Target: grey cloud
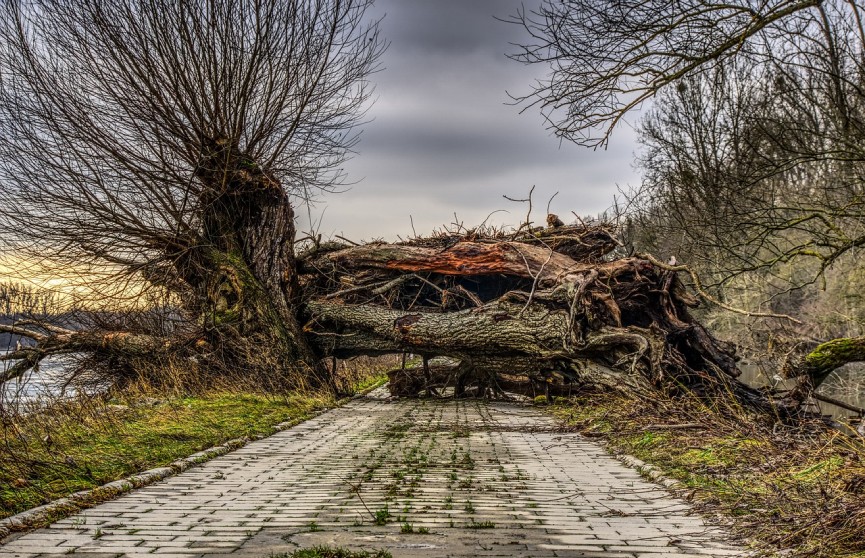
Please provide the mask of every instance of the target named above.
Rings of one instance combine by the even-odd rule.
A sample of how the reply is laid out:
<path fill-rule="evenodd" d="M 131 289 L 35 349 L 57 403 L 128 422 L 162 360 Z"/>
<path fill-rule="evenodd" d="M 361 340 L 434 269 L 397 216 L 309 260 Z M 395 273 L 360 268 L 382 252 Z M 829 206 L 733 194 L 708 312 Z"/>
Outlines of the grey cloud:
<path fill-rule="evenodd" d="M 494 222 L 515 224 L 523 217 L 525 209 L 503 201 L 502 194 L 521 196 L 536 184 L 536 202 L 545 206 L 547 199 L 558 190 L 552 210 L 567 216 L 571 210 L 590 215 L 610 206 L 617 186 L 638 181 L 631 164 L 635 147 L 634 133 L 626 127 L 618 131 L 608 151 L 591 151 L 568 144 L 562 145 L 545 130 L 540 116 L 531 109 L 520 115 L 518 107 L 506 105 L 508 92 L 525 92 L 543 73 L 537 68 L 527 68 L 503 56 L 521 36 L 519 27 L 494 20 L 493 15 L 504 16 L 516 12 L 520 0 L 378 0 L 374 16 L 386 15 L 382 31 L 391 44 L 382 62 L 385 69 L 371 77 L 377 85 L 377 100 L 371 107 L 356 157 L 345 166 L 350 180 L 359 181 L 349 192 L 331 196 L 314 208 L 313 220 L 319 221 L 322 234 L 341 233 L 354 238 L 394 238 L 411 232 L 408 216 L 412 214 L 417 232 L 426 232 L 453 219 L 454 211 L 468 224 L 478 223 L 492 211 L 505 208 L 513 213 L 495 215 Z M 298 226 L 309 229 L 303 218 Z"/>
<path fill-rule="evenodd" d="M 500 40 L 503 35 L 522 36 L 522 30 L 515 25 L 505 23 L 495 18 L 506 19 L 515 12 L 520 2 L 497 0 L 377 0 L 374 14 L 385 16 L 381 26 L 388 39 L 403 52 L 422 51 L 426 53 L 438 53 L 457 54 L 475 50 L 502 51 L 503 44 Z"/>

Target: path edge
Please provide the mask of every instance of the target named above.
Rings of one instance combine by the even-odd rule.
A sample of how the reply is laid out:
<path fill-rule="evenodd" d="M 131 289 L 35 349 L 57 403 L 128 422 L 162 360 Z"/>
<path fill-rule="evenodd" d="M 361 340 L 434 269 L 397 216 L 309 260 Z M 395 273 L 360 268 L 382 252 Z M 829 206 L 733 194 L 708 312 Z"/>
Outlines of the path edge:
<path fill-rule="evenodd" d="M 687 490 L 688 486 L 680 480 L 667 476 L 662 469 L 641 460 L 631 455 L 616 451 L 605 440 L 601 445 L 612 457 L 636 471 L 648 480 L 665 488 L 674 496 L 687 502 L 691 499 L 683 495 L 683 491 Z M 703 518 L 709 525 L 722 526 L 729 529 L 734 523 L 731 518 L 722 515 L 705 513 L 693 507 L 691 503 L 692 512 Z M 753 546 L 756 541 L 748 537 L 745 537 L 730 531 L 731 541 L 742 545 L 749 550 L 747 556 L 756 556 L 761 555 Z"/>
<path fill-rule="evenodd" d="M 616 459 L 626 465 L 634 469 L 645 478 L 672 491 L 685 488 L 687 487 L 680 481 L 666 476 L 661 469 L 653 465 L 647 463 L 631 455 L 612 451 L 609 444 L 604 444 L 608 452 Z"/>

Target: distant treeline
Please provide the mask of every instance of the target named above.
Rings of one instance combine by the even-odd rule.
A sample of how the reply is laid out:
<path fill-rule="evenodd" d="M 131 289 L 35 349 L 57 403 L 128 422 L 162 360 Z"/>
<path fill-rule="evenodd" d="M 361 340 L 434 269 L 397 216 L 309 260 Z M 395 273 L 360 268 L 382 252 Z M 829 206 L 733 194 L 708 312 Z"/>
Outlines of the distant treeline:
<path fill-rule="evenodd" d="M 64 311 L 60 296 L 55 292 L 15 282 L 0 282 L 0 314 L 6 315 L 17 314 L 26 314 L 43 316 L 60 313 Z"/>
<path fill-rule="evenodd" d="M 0 282 L 0 323 L 11 324 L 19 320 L 27 318 L 45 318 L 51 316 L 57 316 L 69 310 L 63 306 L 61 296 L 52 291 L 16 282 Z M 6 333 L 0 333 L 0 352 L 16 345 L 19 340 L 23 344 L 32 344 L 32 341 Z"/>

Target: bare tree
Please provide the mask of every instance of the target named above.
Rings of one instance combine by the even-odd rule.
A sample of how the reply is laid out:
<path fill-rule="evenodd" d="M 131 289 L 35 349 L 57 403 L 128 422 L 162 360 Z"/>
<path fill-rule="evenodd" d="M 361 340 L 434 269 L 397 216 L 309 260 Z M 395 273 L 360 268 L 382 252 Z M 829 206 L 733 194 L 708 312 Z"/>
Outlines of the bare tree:
<path fill-rule="evenodd" d="M 655 107 L 646 116 L 640 129 L 645 151 L 639 162 L 644 172 L 643 186 L 630 195 L 635 217 L 643 226 L 672 241 L 682 253 L 691 254 L 691 261 L 718 275 L 721 285 L 748 271 L 766 269 L 804 255 L 819 259 L 827 266 L 841 253 L 847 240 L 843 231 L 856 231 L 849 218 L 858 212 L 848 204 L 855 201 L 856 185 L 838 174 L 836 163 L 828 161 L 805 142 L 817 134 L 799 134 L 795 161 L 790 160 L 791 149 L 778 143 L 795 141 L 797 121 L 826 122 L 822 106 L 800 102 L 809 112 L 792 110 L 771 79 L 753 75 L 751 66 L 741 70 L 726 64 L 717 66 L 712 73 L 683 80 L 676 88 L 662 92 Z M 835 208 L 845 205 L 846 220 Z"/>
<path fill-rule="evenodd" d="M 650 149 L 644 162 L 648 177 L 637 200 L 641 217 L 651 216 L 666 232 L 675 231 L 687 250 L 696 248 L 714 264 L 722 281 L 743 273 L 805 258 L 816 261 L 815 275 L 820 275 L 839 258 L 865 245 L 863 201 L 865 150 L 865 57 L 865 5 L 854 0 L 754 2 L 750 1 L 604 2 L 569 0 L 562 2 L 547 1 L 535 12 L 520 12 L 513 20 L 529 30 L 534 40 L 513 56 L 522 62 L 548 65 L 550 77 L 518 100 L 527 108 L 539 106 L 549 127 L 559 136 L 589 146 L 604 146 L 618 123 L 633 109 L 656 96 L 660 101 L 643 125 L 643 137 Z M 865 358 L 859 339 L 842 339 L 808 354 L 799 369 L 808 372 L 816 385 L 837 365 Z"/>
<path fill-rule="evenodd" d="M 516 98 L 527 107 L 539 106 L 550 129 L 560 137 L 590 146 L 604 145 L 615 127 L 628 112 L 654 96 L 657 92 L 684 77 L 707 70 L 720 61 L 737 56 L 772 57 L 779 52 L 772 47 L 801 40 L 805 43 L 821 34 L 821 21 L 832 10 L 838 18 L 860 17 L 860 9 L 854 2 L 806 0 L 707 2 L 700 0 L 661 1 L 615 0 L 546 0 L 539 9 L 531 12 L 523 10 L 511 19 L 526 28 L 533 39 L 511 57 L 526 64 L 540 64 L 549 68 L 549 78 L 537 82 L 531 93 Z"/>
<path fill-rule="evenodd" d="M 5 161 L 1 223 L 16 232 L 6 246 L 61 267 L 103 272 L 120 284 L 118 294 L 168 291 L 184 313 L 185 323 L 160 336 L 126 324 L 107 334 L 105 327 L 69 328 L 48 323 L 17 323 L 0 329 L 37 342 L 2 358 L 18 361 L 0 377 L 1 382 L 53 353 L 82 350 L 115 365 L 175 350 L 186 364 L 204 359 L 215 364 L 300 371 L 296 376 L 328 381 L 320 359 L 407 352 L 421 354 L 425 364 L 394 391 L 407 396 L 453 386 L 455 394 L 489 395 L 507 389 L 566 394 L 584 384 L 647 393 L 654 387 L 737 400 L 750 408 L 785 417 L 798 413 L 799 400 L 778 401 L 741 383 L 732 348 L 712 337 L 689 313 L 699 302 L 674 275 L 678 269 L 644 257 L 610 258 L 618 245 L 612 228 L 602 223 L 566 224 L 550 215 L 545 229 L 526 223 L 510 231 L 457 225 L 432 236 L 394 244 L 314 243 L 295 255 L 291 196 L 334 184 L 368 90 L 365 80 L 382 48 L 374 29 L 360 26 L 365 2 L 233 2 L 229 0 L 172 3 L 167 0 L 43 0 L 37 4 L 12 4 L 6 8 L 0 57 L 2 104 L 0 158 Z M 437 377 L 428 359 L 441 355 L 460 361 Z"/>
<path fill-rule="evenodd" d="M 41 261 L 56 274 L 73 272 L 91 282 L 104 278 L 98 294 L 126 300 L 151 288 L 169 293 L 195 327 L 193 341 L 212 350 L 225 363 L 249 364 L 267 347 L 279 368 L 301 372 L 313 382 L 324 373 L 298 322 L 298 287 L 294 256 L 295 230 L 292 202 L 338 185 L 342 179 L 340 166 L 359 137 L 356 132 L 371 90 L 367 79 L 384 47 L 376 23 L 363 17 L 372 0 L 9 0 L 0 9 L 0 227 L 4 228 L 3 249 L 18 261 Z"/>

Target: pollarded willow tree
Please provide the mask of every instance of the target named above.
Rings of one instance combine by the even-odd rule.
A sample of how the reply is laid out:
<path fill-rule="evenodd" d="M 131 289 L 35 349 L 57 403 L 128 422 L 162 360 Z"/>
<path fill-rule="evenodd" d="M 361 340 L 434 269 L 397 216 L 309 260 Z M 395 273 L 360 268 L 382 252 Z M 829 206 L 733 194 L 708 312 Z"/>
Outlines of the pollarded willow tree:
<path fill-rule="evenodd" d="M 839 259 L 863 247 L 865 167 L 865 4 L 854 0 L 698 1 L 613 1 L 567 0 L 545 2 L 537 12 L 522 12 L 515 18 L 534 38 L 513 57 L 527 63 L 549 65 L 551 74 L 520 100 L 528 107 L 539 107 L 550 129 L 561 137 L 588 146 L 602 146 L 628 113 L 652 98 L 658 101 L 643 124 L 642 137 L 648 148 L 643 164 L 647 178 L 636 198 L 637 218 L 669 238 L 683 239 L 680 253 L 700 252 L 722 278 L 810 259 L 818 276 Z M 836 367 L 852 360 L 865 360 L 864 339 L 835 339 L 807 354 L 794 372 L 806 372 L 817 385 Z"/>
<path fill-rule="evenodd" d="M 4 253 L 14 262 L 40 262 L 55 275 L 74 273 L 90 282 L 104 276 L 115 297 L 132 298 L 151 288 L 169 294 L 195 332 L 188 340 L 226 366 L 261 364 L 314 383 L 324 382 L 324 371 L 298 323 L 299 290 L 294 255 L 295 229 L 292 202 L 341 183 L 340 166 L 358 139 L 356 131 L 372 88 L 367 80 L 383 50 L 377 24 L 363 17 L 372 0 L 9 0 L 0 10 L 0 223 Z M 144 337 L 117 342 L 115 350 L 147 353 L 164 349 L 169 343 Z M 11 376 L 36 363 L 52 349 L 50 341 L 23 353 Z M 104 343 L 104 338 L 79 336 L 68 350 Z"/>

